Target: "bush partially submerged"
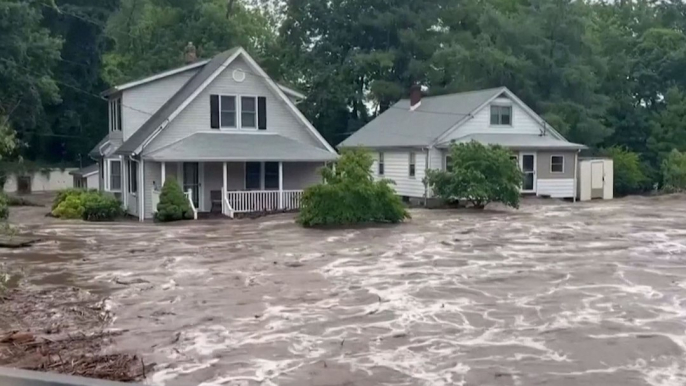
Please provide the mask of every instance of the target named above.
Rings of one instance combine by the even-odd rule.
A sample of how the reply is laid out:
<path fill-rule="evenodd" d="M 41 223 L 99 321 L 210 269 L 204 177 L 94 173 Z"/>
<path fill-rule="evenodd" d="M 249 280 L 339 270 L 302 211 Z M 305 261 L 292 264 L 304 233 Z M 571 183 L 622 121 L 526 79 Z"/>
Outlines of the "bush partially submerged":
<path fill-rule="evenodd" d="M 52 212 L 53 216 L 64 219 L 82 219 L 88 221 L 111 221 L 123 214 L 120 201 L 114 197 L 95 190 L 88 191 L 77 189 L 68 189 L 59 193 L 53 204 L 54 208 Z"/>
<path fill-rule="evenodd" d="M 613 181 L 615 194 L 619 196 L 638 193 L 644 190 L 648 179 L 644 171 L 645 167 L 642 165 L 640 157 L 638 153 L 632 152 L 623 147 L 616 146 L 604 150 L 603 154 L 613 159 Z"/>
<path fill-rule="evenodd" d="M 484 208 L 488 203 L 499 202 L 518 209 L 520 198 L 520 188 L 523 180 L 523 176 L 518 166 L 511 158 L 512 154 L 509 150 L 499 146 L 486 146 L 474 141 L 469 143 L 453 144 L 450 149 L 450 154 L 452 161 L 452 171 L 432 170 L 427 171 L 426 183 L 431 187 L 435 195 L 447 201 L 465 201 L 477 208 Z"/>
<path fill-rule="evenodd" d="M 371 169 L 373 161 L 368 153 L 360 149 L 344 150 L 337 164 L 323 168 L 321 172 L 325 183 L 313 186 L 305 190 L 301 204 L 301 209 L 298 219 L 299 224 L 307 227 L 327 225 L 344 225 L 364 223 L 398 223 L 410 217 L 402 202 L 391 187 L 392 181 L 388 180 L 375 181 L 372 175 Z"/>
<path fill-rule="evenodd" d="M 0 220 L 5 220 L 8 218 L 9 214 L 9 207 L 7 197 L 4 193 L 0 193 Z"/>
<path fill-rule="evenodd" d="M 193 218 L 192 210 L 187 199 L 178 183 L 173 179 L 167 179 L 162 188 L 155 218 L 158 221 L 164 222 L 175 221 Z"/>
<path fill-rule="evenodd" d="M 676 148 L 663 160 L 661 167 L 661 171 L 663 178 L 664 191 L 677 192 L 686 190 L 686 153 L 679 152 Z"/>

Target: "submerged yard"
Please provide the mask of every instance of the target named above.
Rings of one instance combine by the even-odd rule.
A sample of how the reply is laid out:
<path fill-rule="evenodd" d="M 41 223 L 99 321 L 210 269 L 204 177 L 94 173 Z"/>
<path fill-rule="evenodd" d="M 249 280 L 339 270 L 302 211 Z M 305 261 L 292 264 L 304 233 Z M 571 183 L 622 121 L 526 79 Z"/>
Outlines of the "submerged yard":
<path fill-rule="evenodd" d="M 618 385 L 683 385 L 686 381 L 686 199 L 682 195 L 573 204 L 550 201 L 526 201 L 520 211 L 413 211 L 413 220 L 405 225 L 351 230 L 304 230 L 294 225 L 289 214 L 256 220 L 187 222 L 171 225 L 67 222 L 43 218 L 41 208 L 18 208 L 11 220 L 45 240 L 27 249 L 1 252 L 0 261 L 25 274 L 24 288 L 43 289 L 65 286 L 84 288 L 101 299 L 111 314 L 110 328 L 125 330 L 113 340 L 115 350 L 140 354 L 147 363 L 157 363 L 146 382 L 158 385 Z"/>

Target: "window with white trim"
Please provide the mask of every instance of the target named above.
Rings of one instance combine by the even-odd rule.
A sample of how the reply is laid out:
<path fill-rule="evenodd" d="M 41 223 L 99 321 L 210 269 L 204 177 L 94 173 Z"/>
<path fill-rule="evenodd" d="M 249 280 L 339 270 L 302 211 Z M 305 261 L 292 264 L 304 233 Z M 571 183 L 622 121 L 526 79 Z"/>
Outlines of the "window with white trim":
<path fill-rule="evenodd" d="M 551 170 L 550 168 L 551 173 L 564 173 L 564 157 L 559 155 L 555 155 L 551 156 Z"/>
<path fill-rule="evenodd" d="M 241 128 L 257 128 L 257 97 L 247 96 L 241 96 Z"/>
<path fill-rule="evenodd" d="M 222 95 L 220 98 L 220 128 L 237 128 L 236 115 L 236 97 L 232 96 Z"/>
<path fill-rule="evenodd" d="M 498 105 L 491 105 L 490 108 L 491 113 L 490 122 L 492 126 L 512 126 L 512 106 Z"/>
<path fill-rule="evenodd" d="M 385 165 L 384 154 L 383 152 L 379 152 L 378 165 L 378 174 L 379 176 L 383 176 L 385 173 Z"/>
<path fill-rule="evenodd" d="M 410 152 L 409 155 L 409 169 L 408 171 L 409 177 L 415 177 L 416 173 L 416 153 L 414 152 Z"/>
<path fill-rule="evenodd" d="M 113 99 L 109 100 L 109 131 L 122 131 L 122 108 L 121 97 Z"/>
<path fill-rule="evenodd" d="M 108 177 L 109 175 L 108 184 L 108 190 L 110 191 L 117 192 L 121 191 L 121 173 L 122 169 L 120 160 L 115 160 L 111 159 L 113 160 L 108 160 Z"/>

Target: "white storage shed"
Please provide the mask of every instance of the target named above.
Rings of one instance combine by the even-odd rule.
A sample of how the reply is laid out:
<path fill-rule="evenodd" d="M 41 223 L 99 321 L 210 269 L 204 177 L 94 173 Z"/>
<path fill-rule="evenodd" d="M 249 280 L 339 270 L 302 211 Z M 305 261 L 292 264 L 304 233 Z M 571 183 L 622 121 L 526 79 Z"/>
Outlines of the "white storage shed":
<path fill-rule="evenodd" d="M 580 201 L 586 201 L 594 199 L 603 199 L 607 200 L 613 198 L 613 160 L 604 158 L 582 159 L 579 162 L 578 191 L 578 197 Z"/>

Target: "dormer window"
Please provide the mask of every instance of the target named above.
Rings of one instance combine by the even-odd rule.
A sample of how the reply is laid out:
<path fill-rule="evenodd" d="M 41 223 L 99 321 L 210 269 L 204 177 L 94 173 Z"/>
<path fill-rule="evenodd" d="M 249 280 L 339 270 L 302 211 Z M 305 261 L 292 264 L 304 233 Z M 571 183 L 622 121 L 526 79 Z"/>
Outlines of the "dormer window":
<path fill-rule="evenodd" d="M 121 97 L 117 97 L 119 98 L 110 99 L 109 104 L 109 131 L 122 131 L 122 108 Z"/>
<path fill-rule="evenodd" d="M 500 105 L 491 105 L 490 125 L 495 126 L 512 126 L 512 106 Z"/>

